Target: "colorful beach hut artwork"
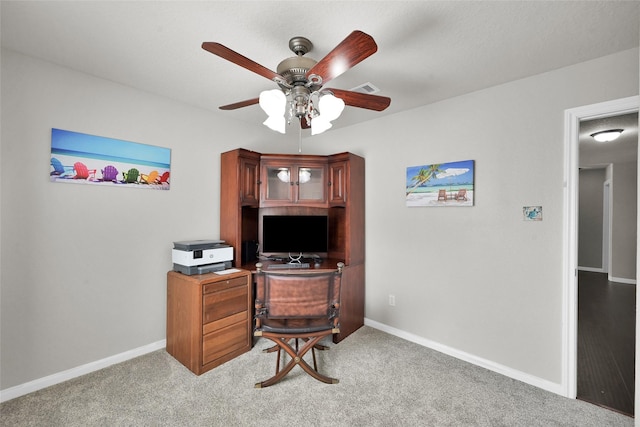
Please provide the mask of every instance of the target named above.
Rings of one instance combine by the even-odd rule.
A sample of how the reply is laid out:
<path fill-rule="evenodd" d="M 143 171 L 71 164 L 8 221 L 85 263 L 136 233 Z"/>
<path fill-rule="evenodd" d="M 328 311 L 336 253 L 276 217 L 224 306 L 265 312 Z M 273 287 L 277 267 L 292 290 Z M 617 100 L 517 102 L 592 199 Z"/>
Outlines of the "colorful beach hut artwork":
<path fill-rule="evenodd" d="M 449 207 L 474 205 L 474 160 L 469 160 L 407 167 L 405 193 L 407 207 L 433 206 Z"/>
<path fill-rule="evenodd" d="M 52 128 L 51 139 L 50 181 L 55 182 L 91 184 L 101 186 L 111 186 L 115 185 L 127 188 L 137 188 L 170 190 L 170 166 L 171 150 L 167 148 Z"/>

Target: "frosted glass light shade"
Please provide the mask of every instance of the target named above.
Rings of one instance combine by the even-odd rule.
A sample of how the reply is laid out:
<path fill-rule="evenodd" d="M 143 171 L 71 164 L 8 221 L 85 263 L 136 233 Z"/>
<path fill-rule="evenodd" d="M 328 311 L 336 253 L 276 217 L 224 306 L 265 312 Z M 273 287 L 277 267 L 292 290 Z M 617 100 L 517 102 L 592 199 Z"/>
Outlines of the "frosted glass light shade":
<path fill-rule="evenodd" d="M 311 126 L 311 134 L 314 135 L 321 133 L 332 127 L 330 122 L 338 118 L 344 109 L 345 105 L 343 100 L 330 94 L 325 94 L 320 97 L 318 105 L 318 110 L 320 115 L 312 119 Z"/>
<path fill-rule="evenodd" d="M 269 116 L 263 123 L 263 124 L 271 129 L 280 133 L 285 134 L 286 123 L 286 119 L 282 115 L 281 117 L 275 116 Z"/>
<path fill-rule="evenodd" d="M 594 139 L 599 142 L 610 142 L 616 139 L 620 136 L 624 129 L 612 129 L 610 130 L 602 131 L 591 134 Z"/>
<path fill-rule="evenodd" d="M 321 133 L 327 130 L 332 127 L 332 124 L 327 120 L 325 120 L 323 115 L 322 115 L 312 119 L 311 124 L 311 133 L 312 135 L 316 135 Z"/>
<path fill-rule="evenodd" d="M 330 94 L 327 94 L 320 97 L 319 103 L 319 107 L 320 115 L 330 122 L 338 118 L 344 109 L 345 108 L 345 104 L 343 100 L 334 96 Z"/>
<path fill-rule="evenodd" d="M 268 116 L 268 117 L 263 124 L 273 130 L 284 134 L 285 132 L 286 119 L 283 117 L 286 109 L 286 97 L 282 91 L 277 89 L 260 92 L 259 105 Z"/>

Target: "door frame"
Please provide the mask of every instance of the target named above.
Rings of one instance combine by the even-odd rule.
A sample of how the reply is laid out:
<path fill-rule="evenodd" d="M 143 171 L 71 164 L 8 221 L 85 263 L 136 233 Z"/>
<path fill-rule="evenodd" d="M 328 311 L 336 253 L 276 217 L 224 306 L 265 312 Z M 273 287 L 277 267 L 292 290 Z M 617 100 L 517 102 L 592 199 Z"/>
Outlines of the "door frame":
<path fill-rule="evenodd" d="M 575 399 L 577 394 L 577 278 L 578 266 L 577 262 L 578 190 L 579 149 L 579 130 L 581 121 L 620 115 L 637 112 L 640 106 L 640 96 L 634 96 L 565 110 L 564 125 L 564 151 L 565 158 L 564 177 L 563 254 L 563 306 L 562 351 L 563 355 L 562 368 L 562 389 L 566 397 Z M 640 399 L 637 376 L 635 388 L 636 405 Z M 636 372 L 638 369 L 638 340 L 636 340 Z M 640 330 L 638 326 L 639 315 L 636 319 L 636 329 Z"/>
<path fill-rule="evenodd" d="M 603 216 L 602 249 L 602 261 L 603 273 L 607 273 L 609 280 L 611 277 L 611 257 L 612 235 L 612 184 L 611 179 L 607 179 L 603 184 Z M 609 171 L 613 168 L 610 163 L 604 171 Z M 612 174 L 607 175 L 612 177 Z"/>

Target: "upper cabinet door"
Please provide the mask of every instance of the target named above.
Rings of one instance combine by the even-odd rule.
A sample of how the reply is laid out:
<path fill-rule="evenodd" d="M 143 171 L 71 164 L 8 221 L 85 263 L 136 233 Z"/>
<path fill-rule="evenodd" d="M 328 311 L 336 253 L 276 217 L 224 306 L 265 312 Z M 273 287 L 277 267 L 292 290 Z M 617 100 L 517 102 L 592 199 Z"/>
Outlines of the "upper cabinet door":
<path fill-rule="evenodd" d="M 326 162 L 312 162 L 290 163 L 280 160 L 263 160 L 261 170 L 261 183 L 261 206 L 281 206 L 286 205 L 327 207 L 327 167 Z"/>
<path fill-rule="evenodd" d="M 257 207 L 259 204 L 260 174 L 260 164 L 259 159 L 245 158 L 240 158 L 240 192 L 241 202 L 243 206 L 253 206 Z"/>
<path fill-rule="evenodd" d="M 327 169 L 326 165 L 299 165 L 297 168 L 297 181 L 294 183 L 297 188 L 297 202 L 301 204 L 326 204 L 326 190 L 327 186 L 326 169 Z"/>
<path fill-rule="evenodd" d="M 332 206 L 345 206 L 347 198 L 346 194 L 347 190 L 347 161 L 340 161 L 329 163 L 329 175 L 328 179 L 329 203 Z"/>
<path fill-rule="evenodd" d="M 293 201 L 293 191 L 292 168 L 290 165 L 275 163 L 267 164 L 263 162 L 262 169 L 262 176 L 263 188 L 262 200 L 263 204 L 276 204 Z"/>

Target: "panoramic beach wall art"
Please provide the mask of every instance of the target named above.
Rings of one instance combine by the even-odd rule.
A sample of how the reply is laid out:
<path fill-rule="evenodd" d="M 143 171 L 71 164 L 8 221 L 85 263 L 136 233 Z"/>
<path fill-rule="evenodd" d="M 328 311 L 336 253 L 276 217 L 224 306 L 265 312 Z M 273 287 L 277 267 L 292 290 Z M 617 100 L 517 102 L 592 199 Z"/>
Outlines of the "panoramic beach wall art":
<path fill-rule="evenodd" d="M 166 148 L 81 133 L 52 128 L 51 139 L 50 179 L 53 182 L 66 183 L 77 183 L 101 186 L 118 186 L 124 188 L 135 188 L 159 190 L 170 190 L 170 168 L 171 150 Z"/>
<path fill-rule="evenodd" d="M 406 167 L 406 206 L 411 207 L 449 207 L 474 206 L 474 160 L 465 160 L 453 162 Z"/>

